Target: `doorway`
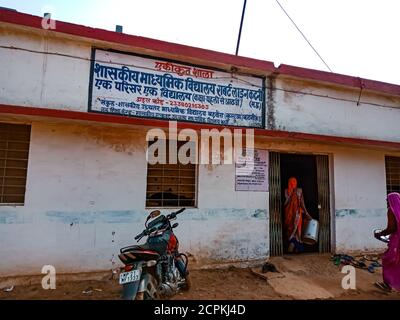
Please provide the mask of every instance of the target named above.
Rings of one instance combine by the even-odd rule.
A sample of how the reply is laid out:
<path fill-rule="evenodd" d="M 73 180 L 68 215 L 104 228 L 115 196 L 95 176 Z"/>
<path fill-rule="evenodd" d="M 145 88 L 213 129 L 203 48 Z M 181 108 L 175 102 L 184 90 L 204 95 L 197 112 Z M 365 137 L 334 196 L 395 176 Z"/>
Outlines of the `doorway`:
<path fill-rule="evenodd" d="M 315 155 L 291 154 L 280 154 L 280 173 L 282 182 L 281 185 L 281 200 L 282 206 L 281 211 L 282 221 L 284 221 L 284 209 L 283 204 L 285 200 L 285 189 L 287 189 L 288 181 L 290 177 L 294 177 L 297 179 L 298 187 L 302 189 L 306 209 L 313 218 L 319 221 L 318 202 L 317 172 Z M 318 243 L 314 245 L 304 245 L 304 252 L 318 252 Z M 283 250 L 284 254 L 287 253 L 288 243 L 285 235 L 283 238 Z"/>
<path fill-rule="evenodd" d="M 298 187 L 302 189 L 306 208 L 310 215 L 315 219 L 319 221 L 319 233 L 318 242 L 314 245 L 304 245 L 304 252 L 330 252 L 330 219 L 329 166 L 329 158 L 325 155 L 320 155 L 270 152 L 270 166 L 269 170 L 270 176 L 270 205 L 270 252 L 271 256 L 279 256 L 287 253 L 288 243 L 283 231 L 285 191 L 290 177 L 296 177 L 298 183 Z"/>

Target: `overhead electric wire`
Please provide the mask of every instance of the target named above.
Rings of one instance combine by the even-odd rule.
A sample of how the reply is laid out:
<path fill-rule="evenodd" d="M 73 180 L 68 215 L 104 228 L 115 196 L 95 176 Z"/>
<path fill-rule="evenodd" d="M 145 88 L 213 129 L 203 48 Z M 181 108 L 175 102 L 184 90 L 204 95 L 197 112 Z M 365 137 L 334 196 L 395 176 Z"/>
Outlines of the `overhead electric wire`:
<path fill-rule="evenodd" d="M 112 62 L 103 60 L 99 60 L 90 58 L 77 56 L 69 54 L 64 54 L 56 52 L 41 51 L 37 50 L 23 48 L 11 46 L 0 45 L 0 49 L 16 50 L 21 51 L 39 54 L 57 56 L 86 61 L 91 62 L 95 61 L 105 63 L 111 64 L 120 65 L 120 63 Z M 398 106 L 393 106 L 364 101 L 359 101 L 350 99 L 334 97 L 332 96 L 301 91 L 285 89 L 276 87 L 273 89 L 275 90 L 295 94 L 299 94 L 324 98 L 348 102 L 358 102 L 367 105 L 375 106 L 393 109 L 398 109 Z M 232 76 L 237 80 L 257 88 L 263 88 L 263 86 L 256 85 L 248 81 Z M 134 64 L 126 64 L 126 66 L 139 68 L 141 69 L 150 70 L 154 71 L 154 69 L 148 67 L 138 66 Z M 229 79 L 233 77 L 217 77 L 213 79 Z M 166 71 L 166 73 L 172 73 L 167 71 Z"/>
<path fill-rule="evenodd" d="M 307 38 L 294 21 L 286 11 L 283 7 L 278 0 L 276 0 L 277 3 L 285 14 L 290 20 L 302 36 L 312 49 L 317 55 L 330 72 L 333 72 L 329 66 L 321 56 L 316 49 L 315 49 Z"/>
<path fill-rule="evenodd" d="M 64 57 L 74 59 L 82 60 L 90 62 L 97 62 L 120 66 L 122 64 L 120 63 L 106 60 L 87 58 L 69 54 L 65 54 L 56 52 L 43 51 L 31 49 L 17 47 L 11 46 L 6 46 L 0 45 L 0 49 L 5 49 L 23 51 L 31 53 L 41 54 Z M 234 79 L 238 81 L 249 85 L 253 87 L 259 88 L 263 88 L 263 86 L 257 85 L 233 75 L 229 77 L 225 76 L 217 76 L 212 78 L 216 80 L 227 79 Z M 150 67 L 140 66 L 139 65 L 126 63 L 127 64 L 123 64 L 128 67 L 132 67 L 140 69 L 154 71 L 154 69 Z M 170 71 L 163 71 L 164 73 L 173 74 L 175 72 Z M 216 70 L 218 71 L 227 73 L 223 70 L 222 70 Z M 244 74 L 242 75 L 248 76 L 248 74 Z"/>

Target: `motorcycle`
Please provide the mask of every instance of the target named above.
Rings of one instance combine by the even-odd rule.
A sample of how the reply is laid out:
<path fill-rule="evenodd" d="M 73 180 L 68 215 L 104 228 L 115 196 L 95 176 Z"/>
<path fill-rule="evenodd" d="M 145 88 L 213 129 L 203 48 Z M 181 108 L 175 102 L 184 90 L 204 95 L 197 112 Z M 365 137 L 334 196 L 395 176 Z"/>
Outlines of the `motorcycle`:
<path fill-rule="evenodd" d="M 174 228 L 178 227 L 178 223 L 171 225 L 171 221 L 176 219 L 177 215 L 183 212 L 185 207 L 164 217 L 159 210 L 152 211 L 145 220 L 145 229 L 134 238 L 139 242 L 143 237 L 148 236 L 145 244 L 141 245 L 133 245 L 126 247 L 120 249 L 119 258 L 124 265 L 120 270 L 119 279 L 119 284 L 122 285 L 122 298 L 126 300 L 151 300 L 167 298 L 173 296 L 180 290 L 188 290 L 191 284 L 189 275 L 187 255 L 179 252 L 179 242 L 173 231 Z"/>

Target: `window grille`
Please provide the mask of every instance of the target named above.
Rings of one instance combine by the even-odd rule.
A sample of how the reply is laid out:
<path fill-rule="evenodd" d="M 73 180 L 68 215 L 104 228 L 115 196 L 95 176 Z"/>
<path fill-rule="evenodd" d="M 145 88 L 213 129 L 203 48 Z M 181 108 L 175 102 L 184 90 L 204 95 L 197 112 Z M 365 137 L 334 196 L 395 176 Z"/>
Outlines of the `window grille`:
<path fill-rule="evenodd" d="M 400 194 L 400 157 L 385 156 L 386 178 L 386 184 L 387 192 L 388 194 L 392 192 L 399 192 Z"/>
<path fill-rule="evenodd" d="M 27 175 L 28 160 L 30 140 L 30 133 L 31 127 L 27 125 L 8 124 L 0 123 L 0 204 L 14 204 L 23 205 L 25 200 L 26 179 Z"/>
<path fill-rule="evenodd" d="M 147 171 L 147 182 L 146 203 L 146 207 L 195 207 L 196 203 L 197 175 L 197 167 L 195 163 L 183 164 L 179 163 L 179 158 L 177 164 L 169 164 L 169 150 L 168 141 L 166 141 L 166 146 L 167 154 L 166 156 L 167 164 L 148 164 Z M 178 150 L 186 142 L 178 141 Z"/>

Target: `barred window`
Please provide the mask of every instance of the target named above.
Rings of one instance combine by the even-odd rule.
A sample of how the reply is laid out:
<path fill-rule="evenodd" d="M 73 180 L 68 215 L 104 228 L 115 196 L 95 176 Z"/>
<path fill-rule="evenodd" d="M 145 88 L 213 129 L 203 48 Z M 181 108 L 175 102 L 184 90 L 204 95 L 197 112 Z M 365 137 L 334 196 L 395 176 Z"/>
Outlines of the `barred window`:
<path fill-rule="evenodd" d="M 196 164 L 182 164 L 178 162 L 177 164 L 169 164 L 169 153 L 168 140 L 166 140 L 166 148 L 167 152 L 166 156 L 167 164 L 148 164 L 147 171 L 147 182 L 146 203 L 146 207 L 194 207 L 196 204 L 197 168 Z M 186 142 L 178 141 L 178 151 L 180 146 Z"/>
<path fill-rule="evenodd" d="M 400 192 L 400 157 L 385 156 L 386 177 L 387 193 L 396 192 Z"/>
<path fill-rule="evenodd" d="M 0 123 L 0 204 L 15 204 L 24 205 L 27 171 L 31 127 L 27 125 L 8 124 Z"/>

